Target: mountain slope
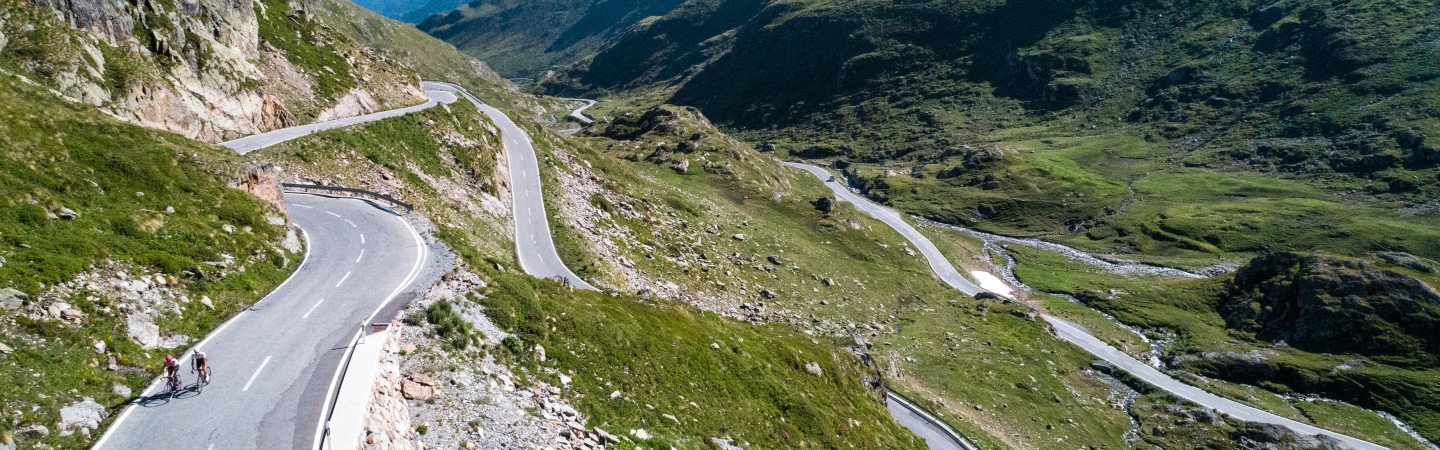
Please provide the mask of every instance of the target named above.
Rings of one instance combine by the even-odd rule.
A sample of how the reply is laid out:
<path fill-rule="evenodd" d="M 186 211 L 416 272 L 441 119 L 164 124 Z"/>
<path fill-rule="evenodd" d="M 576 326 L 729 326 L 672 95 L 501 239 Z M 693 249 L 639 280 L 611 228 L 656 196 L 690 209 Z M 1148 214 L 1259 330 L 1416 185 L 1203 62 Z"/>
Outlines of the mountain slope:
<path fill-rule="evenodd" d="M 872 195 L 914 213 L 1011 234 L 1043 235 L 1094 250 L 1214 262 L 1268 248 L 1308 250 L 1317 243 L 1349 254 L 1397 248 L 1428 256 L 1440 255 L 1440 231 L 1419 216 L 1435 217 L 1440 181 L 1440 149 L 1428 136 L 1440 130 L 1440 51 L 1440 17 L 1420 1 L 1346 2 L 1291 0 L 1274 3 L 1194 2 L 1073 2 L 1061 7 L 1030 0 L 971 2 L 791 1 L 690 1 L 661 18 L 643 22 L 573 68 L 544 82 L 546 90 L 562 94 L 654 99 L 695 107 L 748 140 L 773 143 L 780 152 L 807 158 L 843 158 L 858 165 L 847 173 Z M 1178 196 L 1166 190 L 1175 185 L 1189 188 Z"/>
<path fill-rule="evenodd" d="M 505 0 L 478 0 L 451 11 L 435 15 L 418 24 L 420 29 L 452 44 L 467 53 L 483 60 L 508 77 L 535 77 L 554 66 L 569 65 L 599 48 L 607 40 L 648 17 L 662 15 L 680 4 L 682 0 L 553 0 L 531 1 Z"/>

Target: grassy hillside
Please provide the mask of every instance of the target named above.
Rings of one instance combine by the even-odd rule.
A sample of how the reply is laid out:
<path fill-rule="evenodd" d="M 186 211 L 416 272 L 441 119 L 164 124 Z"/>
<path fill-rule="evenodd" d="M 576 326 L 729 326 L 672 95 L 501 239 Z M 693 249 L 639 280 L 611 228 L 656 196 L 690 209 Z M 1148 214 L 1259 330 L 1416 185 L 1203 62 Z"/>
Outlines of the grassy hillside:
<path fill-rule="evenodd" d="M 558 380 L 539 369 L 552 368 L 573 377 L 572 392 L 576 406 L 589 415 L 590 423 L 621 429 L 646 429 L 656 436 L 643 442 L 646 448 L 711 448 L 710 436 L 757 448 L 925 448 L 924 442 L 890 419 L 876 393 L 861 382 L 863 377 L 874 377 L 857 356 L 841 350 L 841 341 L 818 341 L 783 325 L 757 326 L 728 319 L 673 302 L 644 302 L 634 297 L 565 289 L 551 282 L 497 273 L 491 275 L 492 287 L 481 302 L 494 322 L 520 338 L 521 351 L 508 353 L 514 364 L 558 386 Z M 528 350 L 537 344 L 549 350 L 545 362 L 536 361 Z"/>
<path fill-rule="evenodd" d="M 632 25 L 649 17 L 662 15 L 680 4 L 682 0 L 554 0 L 533 1 L 512 0 L 482 0 L 471 2 L 453 10 L 437 14 L 419 23 L 418 28 L 459 48 L 463 51 L 485 61 L 507 77 L 536 77 L 553 68 L 567 65 L 585 57 L 602 46 L 607 39 L 620 34 Z"/>
<path fill-rule="evenodd" d="M 0 92 L 0 250 L 0 295 L 24 294 L 25 301 L 0 309 L 0 378 L 0 407 L 14 414 L 0 426 L 0 433 L 24 447 L 44 444 L 60 448 L 88 446 L 96 429 L 56 430 L 60 409 L 89 397 L 113 412 L 141 390 L 159 370 L 164 349 L 145 349 L 128 337 L 127 319 L 151 309 L 160 333 L 198 339 L 223 320 L 256 301 L 296 266 L 301 256 L 279 248 L 286 231 L 270 221 L 280 215 L 265 203 L 227 185 L 238 176 L 239 159 L 223 149 L 117 121 L 90 107 L 73 104 L 12 75 L 2 75 L 7 88 Z M 141 283 L 158 298 L 141 302 L 111 285 L 119 280 Z M 51 428 L 47 436 L 16 433 L 35 424 Z M 117 385 L 133 394 L 117 394 Z M 102 427 L 114 416 L 105 414 Z M 85 282 L 72 281 L 87 273 Z"/>
<path fill-rule="evenodd" d="M 616 111 L 578 139 L 560 139 L 537 133 L 532 138 L 547 155 L 542 159 L 554 228 L 563 258 L 584 276 L 621 293 L 635 292 L 647 298 L 681 300 L 721 314 L 760 323 L 786 323 L 812 334 L 862 343 L 893 386 L 927 403 L 957 426 L 989 447 L 1067 448 L 1075 444 L 1124 447 L 1131 423 L 1125 412 L 1131 388 L 1091 368 L 1092 356 L 1055 338 L 1027 318 L 1028 305 L 978 301 L 959 295 L 937 281 L 897 234 L 844 204 L 821 207 L 828 191 L 809 175 L 787 170 L 745 144 L 720 134 L 695 112 L 674 106 L 648 109 Z M 1194 425 L 1195 434 L 1154 436 L 1153 442 L 1182 447 L 1210 442 L 1238 442 L 1235 425 L 1222 422 Z M 1160 393 L 1138 393 L 1140 401 L 1166 413 L 1138 418 L 1145 429 L 1170 427 L 1176 414 L 1202 414 Z M 975 254 L 979 246 L 962 250 Z"/>
<path fill-rule="evenodd" d="M 1105 252 L 1138 253 L 1200 263 L 1239 258 L 1262 249 L 1327 249 L 1348 254 L 1390 249 L 1437 256 L 1434 197 L 1440 184 L 1440 151 L 1424 137 L 1435 132 L 1440 69 L 1432 44 L 1440 35 L 1433 9 L 1415 1 L 1339 2 L 1296 0 L 1277 2 L 1073 2 L 1060 7 L 1030 0 L 886 2 L 860 0 L 772 2 L 733 0 L 686 3 L 660 19 L 644 22 L 545 86 L 553 92 L 649 99 L 694 106 L 750 142 L 770 143 L 783 154 L 808 158 L 842 158 L 858 165 L 852 175 L 873 196 L 915 213 L 1010 234 L 1036 234 Z"/>

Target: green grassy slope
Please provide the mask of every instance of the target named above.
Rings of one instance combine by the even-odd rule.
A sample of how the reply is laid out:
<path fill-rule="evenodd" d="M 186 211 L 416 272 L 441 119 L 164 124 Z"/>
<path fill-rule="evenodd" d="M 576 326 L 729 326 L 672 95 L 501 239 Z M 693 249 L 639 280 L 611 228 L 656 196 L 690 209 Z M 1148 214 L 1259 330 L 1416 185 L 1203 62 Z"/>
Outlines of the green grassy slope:
<path fill-rule="evenodd" d="M 655 437 L 643 443 L 646 448 L 709 448 L 708 437 L 720 437 L 754 448 L 925 448 L 924 443 L 892 420 L 875 394 L 861 382 L 867 371 L 856 356 L 839 349 L 839 342 L 816 341 L 784 325 L 757 326 L 723 318 L 686 305 L 667 302 L 641 302 L 637 297 L 568 290 L 550 282 L 494 272 L 493 284 L 482 303 L 495 323 L 518 336 L 523 344 L 519 353 L 510 353 L 515 364 L 557 385 L 553 375 L 540 375 L 539 367 L 552 367 L 573 377 L 572 390 L 576 406 L 589 415 L 590 423 L 608 428 L 649 430 Z M 549 355 L 545 362 L 534 361 L 528 348 L 542 344 Z M 819 367 L 818 375 L 806 366 Z"/>
<path fill-rule="evenodd" d="M 151 273 L 175 280 L 172 287 L 194 299 L 210 297 L 213 309 L 193 300 L 157 317 L 161 332 L 199 337 L 231 315 L 250 305 L 287 275 L 301 259 L 278 248 L 284 229 L 268 223 L 267 216 L 279 216 L 267 204 L 227 185 L 238 174 L 239 158 L 224 150 L 164 133 L 124 124 L 89 107 L 72 104 L 15 77 L 3 75 L 7 88 L 0 93 L 0 257 L 0 288 L 18 289 L 31 297 L 20 310 L 0 310 L 0 340 L 8 349 L 0 358 L 0 407 L 15 414 L 0 426 L 7 438 L 15 429 L 36 424 L 53 428 L 42 442 L 21 439 L 21 447 L 42 444 L 58 447 L 85 447 L 94 436 L 84 432 L 62 437 L 54 428 L 60 409 L 87 396 L 114 411 L 127 399 L 112 392 L 114 385 L 124 385 L 137 394 L 159 370 L 161 351 L 143 349 L 127 337 L 126 310 L 118 298 L 98 294 L 82 285 L 71 294 L 58 297 L 41 296 L 57 284 L 68 282 L 82 272 L 123 270 L 134 274 Z M 55 302 L 68 303 L 84 316 L 72 321 L 38 315 Z M 63 207 L 78 213 L 73 220 L 46 217 Z M 228 254 L 236 259 L 225 270 L 206 262 L 223 261 Z M 113 357 L 119 370 L 106 370 L 107 357 Z M 106 344 L 103 355 L 92 349 L 97 341 Z"/>

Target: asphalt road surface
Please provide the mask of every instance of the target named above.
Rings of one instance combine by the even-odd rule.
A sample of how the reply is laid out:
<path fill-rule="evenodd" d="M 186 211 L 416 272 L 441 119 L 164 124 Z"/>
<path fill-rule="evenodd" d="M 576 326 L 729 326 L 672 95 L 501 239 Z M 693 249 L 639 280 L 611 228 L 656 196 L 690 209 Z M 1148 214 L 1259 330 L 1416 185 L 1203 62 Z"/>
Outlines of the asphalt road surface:
<path fill-rule="evenodd" d="M 570 116 L 585 124 L 593 123 L 593 119 L 585 115 L 583 112 L 596 104 L 596 100 L 573 98 L 565 98 L 564 100 L 584 102 L 584 105 L 574 110 L 570 114 Z"/>
<path fill-rule="evenodd" d="M 438 91 L 456 93 L 473 103 L 500 128 L 504 145 L 508 158 L 511 183 L 513 217 L 518 258 L 523 271 L 535 277 L 561 279 L 574 287 L 592 290 L 596 289 L 565 266 L 554 245 L 547 218 L 537 157 L 528 134 L 500 111 L 480 101 L 459 86 L 448 83 L 426 81 L 423 86 L 429 92 Z"/>
<path fill-rule="evenodd" d="M 303 263 L 285 283 L 257 303 L 222 325 L 196 347 L 207 353 L 214 369 L 211 383 L 200 391 L 195 390 L 196 376 L 189 372 L 189 358 L 182 359 L 182 392 L 171 399 L 156 381 L 124 410 L 94 448 L 129 449 L 133 448 L 262 449 L 294 448 L 313 441 L 315 426 L 330 388 L 332 373 L 361 323 L 378 315 L 398 310 L 403 302 L 391 301 L 413 282 L 427 254 L 420 237 L 401 216 L 363 200 L 287 193 L 292 221 L 304 231 L 308 247 Z"/>
<path fill-rule="evenodd" d="M 886 407 L 892 417 L 898 422 L 923 439 L 932 450 L 975 450 L 979 448 L 961 437 L 949 434 L 946 430 L 915 408 L 911 407 L 902 399 L 891 394 L 887 390 L 886 395 Z"/>
<path fill-rule="evenodd" d="M 1082 328 L 1046 313 L 1042 318 L 1054 327 L 1059 337 L 1076 345 L 1138 378 L 1159 388 L 1203 406 L 1242 420 L 1280 425 L 1305 435 L 1325 435 L 1339 440 L 1356 449 L 1380 449 L 1384 447 L 1362 440 L 1284 418 L 1207 392 L 1179 381 L 1099 340 Z M 821 179 L 839 198 L 849 202 L 865 213 L 891 226 L 919 249 L 936 275 L 947 284 L 967 294 L 973 295 L 984 290 L 963 277 L 939 251 L 932 242 L 904 220 L 898 212 L 875 203 L 851 191 L 836 180 L 828 170 L 809 164 L 786 162 L 786 165 L 804 170 Z"/>
<path fill-rule="evenodd" d="M 426 109 L 441 104 L 447 104 L 456 101 L 455 95 L 448 91 L 433 91 L 427 90 L 428 101 L 422 104 L 363 115 L 281 129 L 249 136 L 221 143 L 221 145 L 243 154 L 317 132 L 395 117 Z"/>

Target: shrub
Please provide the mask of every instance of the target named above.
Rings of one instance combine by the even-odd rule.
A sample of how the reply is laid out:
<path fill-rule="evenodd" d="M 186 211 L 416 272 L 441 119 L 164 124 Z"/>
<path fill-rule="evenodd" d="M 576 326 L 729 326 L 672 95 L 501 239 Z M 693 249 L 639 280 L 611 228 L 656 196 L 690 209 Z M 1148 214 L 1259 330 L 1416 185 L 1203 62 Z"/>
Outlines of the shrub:
<path fill-rule="evenodd" d="M 447 300 L 442 300 L 429 306 L 426 311 L 426 320 L 435 327 L 435 331 L 438 339 L 447 344 L 454 350 L 464 350 L 471 344 L 477 342 L 479 338 L 471 323 L 467 321 L 454 311 L 452 304 Z"/>
<path fill-rule="evenodd" d="M 502 345 L 510 351 L 515 356 L 524 356 L 524 344 L 520 339 L 512 335 L 513 336 L 508 336 L 502 340 Z"/>

